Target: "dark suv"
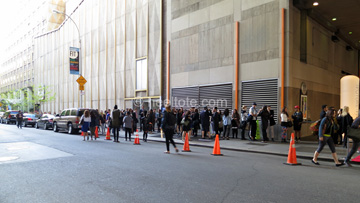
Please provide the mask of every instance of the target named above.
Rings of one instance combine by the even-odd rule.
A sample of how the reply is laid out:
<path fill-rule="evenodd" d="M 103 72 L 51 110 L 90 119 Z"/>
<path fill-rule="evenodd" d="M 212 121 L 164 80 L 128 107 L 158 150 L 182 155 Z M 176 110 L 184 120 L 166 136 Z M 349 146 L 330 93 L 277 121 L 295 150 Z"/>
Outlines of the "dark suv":
<path fill-rule="evenodd" d="M 2 123 L 10 124 L 12 123 L 16 124 L 16 115 L 17 115 L 19 111 L 17 110 L 9 110 L 5 112 L 1 119 L 2 121 Z"/>
<path fill-rule="evenodd" d="M 81 108 L 69 108 L 71 109 L 67 109 L 63 110 L 61 114 L 56 116 L 53 120 L 53 130 L 54 132 L 58 132 L 61 128 L 61 130 L 65 130 L 70 134 L 77 133 L 81 129 L 80 120 L 85 110 L 89 110 L 91 109 Z"/>

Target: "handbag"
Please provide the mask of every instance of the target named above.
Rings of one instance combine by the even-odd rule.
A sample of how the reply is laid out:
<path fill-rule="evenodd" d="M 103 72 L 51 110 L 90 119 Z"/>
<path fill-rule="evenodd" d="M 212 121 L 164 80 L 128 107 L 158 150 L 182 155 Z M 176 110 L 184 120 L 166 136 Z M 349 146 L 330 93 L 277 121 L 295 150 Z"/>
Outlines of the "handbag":
<path fill-rule="evenodd" d="M 80 121 L 80 125 L 83 125 L 84 123 L 84 117 L 82 117 Z"/>
<path fill-rule="evenodd" d="M 249 114 L 246 120 L 248 122 L 252 121 L 253 120 L 253 116 L 250 114 Z"/>
<path fill-rule="evenodd" d="M 287 127 L 292 127 L 293 125 L 292 121 L 288 121 L 287 123 Z"/>
<path fill-rule="evenodd" d="M 360 129 L 356 129 L 352 128 L 349 126 L 348 125 L 347 132 L 347 137 L 353 139 L 355 141 L 359 142 L 360 140 Z"/>

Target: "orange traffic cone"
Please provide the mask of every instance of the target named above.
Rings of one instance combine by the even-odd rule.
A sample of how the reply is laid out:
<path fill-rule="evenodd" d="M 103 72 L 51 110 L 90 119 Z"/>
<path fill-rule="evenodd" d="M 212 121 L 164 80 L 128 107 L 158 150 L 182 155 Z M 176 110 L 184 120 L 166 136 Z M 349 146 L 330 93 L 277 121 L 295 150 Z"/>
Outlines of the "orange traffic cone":
<path fill-rule="evenodd" d="M 217 133 L 215 140 L 213 151 L 214 152 L 210 155 L 219 156 L 223 156 L 223 154 L 221 154 L 220 149 L 219 136 Z"/>
<path fill-rule="evenodd" d="M 285 164 L 290 165 L 301 165 L 301 163 L 297 163 L 296 150 L 295 145 L 294 132 L 293 134 L 292 132 L 291 137 L 290 143 L 288 156 L 287 163 L 283 163 Z"/>
<path fill-rule="evenodd" d="M 141 145 L 140 142 L 138 132 L 138 130 L 136 130 L 136 135 L 134 141 L 134 145 Z"/>
<path fill-rule="evenodd" d="M 185 141 L 182 152 L 191 152 L 190 147 L 189 149 L 189 144 L 188 133 L 186 133 L 185 140 Z"/>
<path fill-rule="evenodd" d="M 98 127 L 96 125 L 95 132 L 95 138 L 99 138 L 98 131 Z"/>
<path fill-rule="evenodd" d="M 107 130 L 106 139 L 104 140 L 112 140 L 110 137 L 110 129 L 109 126 Z"/>

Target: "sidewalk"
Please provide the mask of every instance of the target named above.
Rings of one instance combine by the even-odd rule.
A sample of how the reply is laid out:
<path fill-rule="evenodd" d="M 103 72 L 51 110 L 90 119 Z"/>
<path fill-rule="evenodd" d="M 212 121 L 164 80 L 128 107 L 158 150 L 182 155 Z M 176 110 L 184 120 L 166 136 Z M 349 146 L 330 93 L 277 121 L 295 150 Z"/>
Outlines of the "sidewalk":
<path fill-rule="evenodd" d="M 289 146 L 289 142 L 286 143 L 274 142 L 263 143 L 259 141 L 253 141 L 237 139 L 231 139 L 229 140 L 220 140 L 220 146 L 222 150 L 229 150 L 246 152 L 255 153 L 267 154 L 271 155 L 284 156 L 284 162 L 286 162 L 286 157 L 288 156 Z M 310 164 L 314 153 L 318 146 L 318 143 L 314 141 L 302 141 L 296 144 L 296 153 L 298 158 L 308 159 Z M 214 143 L 214 139 L 202 139 L 198 136 L 199 137 L 191 137 L 191 141 L 189 141 L 189 146 L 205 147 L 209 148 L 209 154 L 211 154 Z M 318 159 L 320 161 L 333 161 L 329 147 L 325 146 Z M 148 134 L 148 141 L 165 142 L 165 137 L 161 139 L 161 134 L 156 132 L 152 134 Z M 336 149 L 338 156 L 340 160 L 346 157 L 347 153 L 347 149 L 346 149 L 341 146 L 337 146 Z M 182 144 L 185 143 L 181 140 L 181 136 L 177 136 L 175 133 L 174 140 L 176 144 L 184 145 Z M 119 136 L 124 139 L 124 131 L 120 131 Z M 139 132 L 140 141 L 142 142 L 143 133 Z M 352 157 L 354 158 L 360 154 L 356 154 Z M 132 134 L 132 139 L 136 138 Z M 226 152 L 221 152 L 226 156 Z M 179 149 L 183 148 L 179 145 Z M 111 136 L 113 140 L 113 135 L 111 135 Z"/>

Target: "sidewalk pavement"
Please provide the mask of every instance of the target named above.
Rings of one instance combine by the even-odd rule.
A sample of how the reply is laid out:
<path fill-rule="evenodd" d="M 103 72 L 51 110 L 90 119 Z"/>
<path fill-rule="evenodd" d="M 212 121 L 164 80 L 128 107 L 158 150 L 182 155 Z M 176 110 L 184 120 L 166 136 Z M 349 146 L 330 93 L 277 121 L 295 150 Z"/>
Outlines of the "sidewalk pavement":
<path fill-rule="evenodd" d="M 220 140 L 220 146 L 221 150 L 229 150 L 245 152 L 254 153 L 266 154 L 271 155 L 284 156 L 284 162 L 286 162 L 289 150 L 289 141 L 286 143 L 280 143 L 279 141 L 264 143 L 260 141 L 251 141 L 247 140 L 235 139 L 230 138 L 230 140 Z M 318 146 L 318 143 L 315 141 L 302 141 L 296 143 L 296 154 L 298 158 L 308 159 L 310 164 L 314 153 Z M 202 139 L 198 136 L 199 137 L 191 137 L 189 143 L 191 150 L 191 146 L 204 147 L 209 148 L 209 154 L 212 154 L 212 149 L 214 145 L 214 139 Z M 318 159 L 320 161 L 333 161 L 329 147 L 325 146 Z M 165 142 L 165 134 L 163 139 L 161 138 L 161 134 L 157 132 L 152 134 L 148 134 L 148 141 Z M 340 146 L 336 146 L 336 151 L 340 160 L 344 159 L 347 154 L 347 149 Z M 182 137 L 175 134 L 174 139 L 175 143 L 178 144 L 183 145 Z M 124 138 L 125 132 L 120 130 L 119 137 Z M 143 133 L 139 131 L 139 138 L 142 143 L 142 139 Z M 355 153 L 353 157 L 354 158 L 360 154 Z M 132 141 L 135 137 L 135 135 L 132 135 Z M 226 156 L 226 152 L 221 152 Z M 181 149 L 182 145 L 177 148 Z M 112 140 L 114 136 L 111 134 Z"/>

